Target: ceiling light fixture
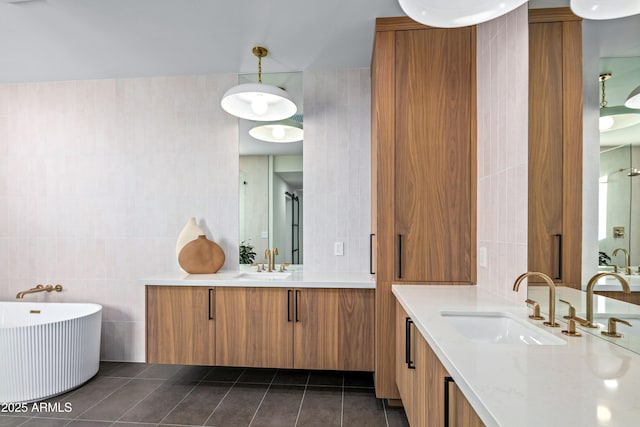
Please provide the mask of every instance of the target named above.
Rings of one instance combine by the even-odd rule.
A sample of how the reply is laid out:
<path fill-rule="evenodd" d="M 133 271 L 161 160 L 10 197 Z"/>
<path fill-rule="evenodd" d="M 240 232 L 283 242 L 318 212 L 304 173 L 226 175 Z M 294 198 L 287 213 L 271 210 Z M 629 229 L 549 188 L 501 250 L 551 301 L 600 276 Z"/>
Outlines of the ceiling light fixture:
<path fill-rule="evenodd" d="M 473 25 L 490 20 L 510 12 L 528 1 L 528 0 L 454 0 L 447 1 L 437 0 L 398 0 L 401 7 L 408 16 L 419 23 L 435 27 L 442 27 L 447 28 L 468 26 Z"/>
<path fill-rule="evenodd" d="M 624 105 L 628 108 L 636 109 L 640 109 L 640 86 L 638 86 L 630 93 Z"/>
<path fill-rule="evenodd" d="M 612 73 L 604 73 L 599 76 L 601 84 L 601 96 L 600 109 L 599 128 L 600 132 L 605 132 L 617 130 L 632 126 L 640 123 L 640 111 L 631 109 L 621 105 L 621 106 L 608 107 L 605 95 L 605 81 L 612 77 Z"/>
<path fill-rule="evenodd" d="M 640 1 L 636 0 L 570 0 L 570 6 L 573 13 L 585 19 L 600 20 L 615 19 L 640 14 Z"/>
<path fill-rule="evenodd" d="M 278 143 L 288 143 L 300 141 L 303 139 L 303 127 L 301 123 L 291 119 L 266 124 L 262 124 L 251 129 L 249 133 L 253 138 L 267 142 Z"/>
<path fill-rule="evenodd" d="M 261 62 L 262 58 L 268 55 L 268 50 L 262 46 L 257 46 L 252 49 L 252 53 L 258 58 L 258 83 L 246 83 L 237 85 L 226 91 L 221 101 L 222 108 L 229 113 L 237 117 L 244 119 L 258 121 L 278 121 L 292 116 L 297 112 L 297 107 L 287 92 L 278 87 L 262 83 L 262 67 Z"/>

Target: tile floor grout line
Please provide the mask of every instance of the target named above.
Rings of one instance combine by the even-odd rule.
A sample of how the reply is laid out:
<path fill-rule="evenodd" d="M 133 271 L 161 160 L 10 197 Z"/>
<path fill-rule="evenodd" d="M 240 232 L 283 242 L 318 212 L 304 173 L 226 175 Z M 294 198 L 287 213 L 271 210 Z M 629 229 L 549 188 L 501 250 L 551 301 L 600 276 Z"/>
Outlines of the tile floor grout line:
<path fill-rule="evenodd" d="M 215 407 L 207 418 L 202 425 L 204 426 L 208 424 L 207 423 L 211 418 L 215 412 L 226 398 L 234 387 L 235 387 L 239 380 L 242 375 L 246 370 L 246 368 L 244 368 L 237 377 L 236 379 L 229 388 L 225 394 Z"/>
<path fill-rule="evenodd" d="M 126 411 L 118 418 L 113 422 L 115 422 L 119 421 L 128 413 L 135 408 L 143 401 L 162 386 L 166 382 L 162 382 L 150 391 L 143 397 L 133 406 Z M 136 379 L 146 380 L 147 379 L 141 378 L 133 378 Z"/>
<path fill-rule="evenodd" d="M 385 418 L 386 426 L 389 427 L 389 423 L 386 406 L 384 397 L 382 400 L 382 402 L 383 410 Z"/>
<path fill-rule="evenodd" d="M 174 407 L 156 424 L 161 424 L 188 396 L 202 383 L 204 379 L 208 374 L 204 374 L 200 380 L 191 388 L 179 402 L 174 405 Z"/>
<path fill-rule="evenodd" d="M 253 416 L 248 425 L 248 427 L 250 427 L 253 422 L 255 418 L 271 387 L 279 371 L 279 369 L 276 369 L 271 380 L 271 382 L 267 388 L 256 410 L 253 415 Z"/>
<path fill-rule="evenodd" d="M 133 378 L 129 378 L 129 380 L 124 383 L 120 386 L 116 388 L 110 393 L 109 393 L 101 399 L 73 418 L 73 420 L 77 420 L 81 416 L 98 405 L 100 403 L 109 397 L 128 384 L 133 380 Z"/>
<path fill-rule="evenodd" d="M 342 378 L 341 398 L 341 409 L 340 426 L 343 427 L 344 419 L 344 411 L 345 383 L 345 378 L 344 373 L 343 371 Z"/>
<path fill-rule="evenodd" d="M 304 400 L 308 387 L 310 381 L 311 371 L 309 371 L 307 376 L 307 380 L 305 385 L 305 389 L 304 389 L 302 398 L 300 403 L 298 412 L 294 426 L 295 427 L 297 427 L 299 419 L 301 413 Z"/>

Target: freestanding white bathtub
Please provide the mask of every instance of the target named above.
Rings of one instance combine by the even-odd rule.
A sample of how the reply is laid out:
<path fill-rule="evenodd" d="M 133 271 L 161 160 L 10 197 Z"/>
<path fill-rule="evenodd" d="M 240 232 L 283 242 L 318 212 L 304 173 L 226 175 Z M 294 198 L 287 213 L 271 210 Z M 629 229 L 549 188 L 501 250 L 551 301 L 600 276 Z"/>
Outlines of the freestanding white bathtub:
<path fill-rule="evenodd" d="M 99 370 L 99 361 L 102 306 L 96 304 L 64 303 L 0 302 L 0 403 L 31 402 L 60 394 L 77 387 L 92 378 Z"/>

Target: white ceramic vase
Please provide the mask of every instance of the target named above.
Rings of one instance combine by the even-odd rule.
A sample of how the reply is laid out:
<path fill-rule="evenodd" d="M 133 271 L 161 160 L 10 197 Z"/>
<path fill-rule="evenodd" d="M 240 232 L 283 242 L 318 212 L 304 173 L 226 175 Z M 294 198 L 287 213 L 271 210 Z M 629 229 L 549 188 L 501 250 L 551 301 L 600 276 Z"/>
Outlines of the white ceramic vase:
<path fill-rule="evenodd" d="M 198 225 L 195 217 L 191 217 L 181 231 L 178 237 L 176 245 L 176 256 L 178 256 L 183 247 L 188 243 L 192 241 L 197 239 L 199 235 L 204 235 L 203 231 Z"/>

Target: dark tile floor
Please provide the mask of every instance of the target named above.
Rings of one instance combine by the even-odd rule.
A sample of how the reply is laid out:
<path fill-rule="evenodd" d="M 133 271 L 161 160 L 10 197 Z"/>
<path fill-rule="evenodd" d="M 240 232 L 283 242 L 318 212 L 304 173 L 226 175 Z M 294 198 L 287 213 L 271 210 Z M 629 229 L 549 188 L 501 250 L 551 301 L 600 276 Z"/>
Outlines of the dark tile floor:
<path fill-rule="evenodd" d="M 27 406 L 32 410 L 27 413 L 0 413 L 0 427 L 110 427 L 198 426 L 241 427 L 336 426 L 355 427 L 362 426 L 383 427 L 409 426 L 402 408 L 390 408 L 381 400 L 375 398 L 371 373 L 184 366 L 102 362 L 98 375 L 80 388 L 49 400 L 40 407 Z"/>

